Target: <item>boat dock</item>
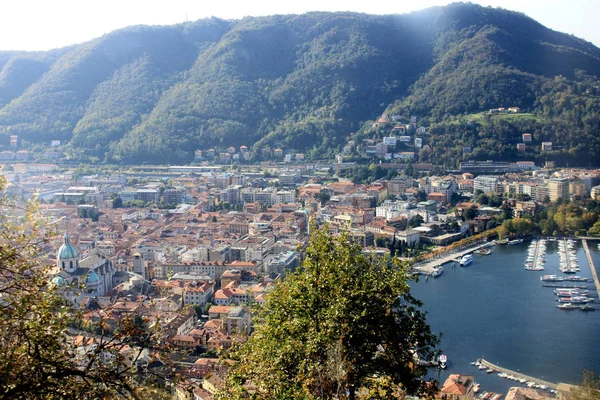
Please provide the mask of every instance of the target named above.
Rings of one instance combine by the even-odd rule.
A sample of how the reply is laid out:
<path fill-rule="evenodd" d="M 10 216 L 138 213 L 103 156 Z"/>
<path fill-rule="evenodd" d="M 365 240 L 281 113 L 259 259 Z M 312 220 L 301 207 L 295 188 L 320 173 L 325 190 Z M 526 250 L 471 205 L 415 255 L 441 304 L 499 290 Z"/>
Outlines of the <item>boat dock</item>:
<path fill-rule="evenodd" d="M 533 259 L 531 263 L 530 267 L 535 268 L 539 268 L 544 269 L 544 261 L 543 256 L 544 258 L 546 246 L 545 243 L 543 245 L 541 240 L 538 240 L 535 244 L 534 252 L 533 255 Z"/>
<path fill-rule="evenodd" d="M 586 254 L 587 259 L 591 272 L 598 296 L 600 297 L 600 283 L 596 269 L 590 253 L 590 251 L 586 239 L 582 239 L 583 246 Z"/>
<path fill-rule="evenodd" d="M 533 377 L 514 371 L 498 366 L 487 361 L 483 359 L 478 360 L 479 362 L 488 368 L 495 370 L 493 371 L 502 372 L 514 376 L 520 379 L 524 379 L 528 381 L 533 382 L 539 385 L 544 385 L 552 389 L 556 389 L 558 383 L 554 383 L 546 381 Z"/>
<path fill-rule="evenodd" d="M 477 244 L 464 249 L 459 250 L 451 253 L 447 255 L 438 257 L 413 266 L 413 269 L 415 273 L 423 275 L 431 275 L 433 269 L 447 263 L 452 262 L 458 262 L 462 256 L 472 253 L 477 250 L 483 247 L 488 247 Z"/>
<path fill-rule="evenodd" d="M 595 288 L 594 286 L 584 285 L 580 285 L 574 284 L 576 285 L 570 284 L 550 284 L 546 283 L 542 285 L 542 287 L 557 288 L 562 288 L 583 289 L 590 289 L 594 290 Z"/>

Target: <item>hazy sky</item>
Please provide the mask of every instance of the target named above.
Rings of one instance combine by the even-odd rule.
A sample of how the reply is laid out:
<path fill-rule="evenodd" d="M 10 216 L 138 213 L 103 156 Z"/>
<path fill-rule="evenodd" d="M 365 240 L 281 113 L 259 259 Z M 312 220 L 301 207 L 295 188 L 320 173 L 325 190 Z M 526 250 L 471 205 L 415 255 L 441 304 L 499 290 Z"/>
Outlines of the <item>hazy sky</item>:
<path fill-rule="evenodd" d="M 3 0 L 0 4 L 0 50 L 45 50 L 87 41 L 116 29 L 138 24 L 165 25 L 214 16 L 227 19 L 248 16 L 299 13 L 310 11 L 353 11 L 374 14 L 403 13 L 452 2 L 447 0 L 276 0 L 269 1 L 257 0 L 160 0 Z M 475 0 L 472 2 L 523 12 L 549 28 L 578 36 L 600 46 L 600 29 L 598 25 L 600 14 L 600 0 Z"/>

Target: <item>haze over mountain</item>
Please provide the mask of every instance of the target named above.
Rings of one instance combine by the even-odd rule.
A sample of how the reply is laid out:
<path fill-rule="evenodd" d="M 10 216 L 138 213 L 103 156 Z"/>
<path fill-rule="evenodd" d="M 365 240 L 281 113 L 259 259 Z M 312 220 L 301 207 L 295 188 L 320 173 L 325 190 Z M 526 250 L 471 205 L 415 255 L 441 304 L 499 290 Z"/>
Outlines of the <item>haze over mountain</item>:
<path fill-rule="evenodd" d="M 165 27 L 136 26 L 116 31 L 87 43 L 47 52 L 0 52 L 0 135 L 16 134 L 27 143 L 47 143 L 55 138 L 68 143 L 73 158 L 128 162 L 190 162 L 195 149 L 246 145 L 257 149 L 266 144 L 309 152 L 309 156 L 333 155 L 355 132 L 367 133 L 365 121 L 376 119 L 384 112 L 404 118 L 414 114 L 424 118 L 440 136 L 431 141 L 444 149 L 455 148 L 463 142 L 478 146 L 477 131 L 464 137 L 466 129 L 447 128 L 450 117 L 497 107 L 517 106 L 536 115 L 531 128 L 541 138 L 564 144 L 571 157 L 586 162 L 574 149 L 584 139 L 588 157 L 600 155 L 598 96 L 582 98 L 582 92 L 593 88 L 600 73 L 600 49 L 583 40 L 548 29 L 521 13 L 459 3 L 403 15 L 378 16 L 350 13 L 315 13 L 246 18 L 234 21 L 211 19 Z M 495 139 L 512 141 L 525 126 L 516 126 L 506 138 L 500 135 Z M 509 150 L 497 149 L 497 157 Z M 489 149 L 479 156 L 490 156 Z"/>

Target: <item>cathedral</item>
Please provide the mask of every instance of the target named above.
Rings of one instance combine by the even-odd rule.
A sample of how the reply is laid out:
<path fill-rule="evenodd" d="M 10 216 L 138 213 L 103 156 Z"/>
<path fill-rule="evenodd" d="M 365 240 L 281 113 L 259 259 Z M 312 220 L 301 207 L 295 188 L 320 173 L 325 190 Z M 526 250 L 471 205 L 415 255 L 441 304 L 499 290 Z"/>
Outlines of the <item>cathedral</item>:
<path fill-rule="evenodd" d="M 80 261 L 78 252 L 75 246 L 71 244 L 69 235 L 65 234 L 63 238 L 63 243 L 57 253 L 57 272 L 52 279 L 52 283 L 61 288 L 64 297 L 76 304 L 85 298 L 95 298 L 103 295 L 113 288 L 113 277 L 115 273 L 114 267 L 111 261 L 98 253 L 96 249 L 92 249 L 86 258 Z"/>

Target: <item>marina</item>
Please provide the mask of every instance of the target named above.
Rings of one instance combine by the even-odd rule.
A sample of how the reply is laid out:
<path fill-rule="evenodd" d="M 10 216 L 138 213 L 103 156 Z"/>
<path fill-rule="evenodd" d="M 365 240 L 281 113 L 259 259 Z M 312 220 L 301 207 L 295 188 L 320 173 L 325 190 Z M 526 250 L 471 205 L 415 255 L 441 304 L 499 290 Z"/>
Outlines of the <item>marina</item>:
<path fill-rule="evenodd" d="M 535 240 L 531 242 L 528 251 L 528 256 L 525 263 L 525 269 L 531 271 L 537 271 L 544 270 L 545 259 L 546 251 L 546 243 L 547 243 L 545 239 L 538 240 L 540 241 Z"/>
<path fill-rule="evenodd" d="M 541 381 L 575 383 L 581 380 L 583 369 L 600 371 L 600 359 L 589 349 L 600 348 L 600 312 L 581 310 L 587 304 L 598 309 L 598 300 L 582 244 L 578 240 L 573 249 L 581 267 L 579 276 L 588 282 L 565 281 L 553 282 L 541 282 L 539 278 L 545 274 L 566 278 L 573 276 L 561 273 L 558 241 L 547 240 L 545 270 L 538 273 L 523 269 L 530 242 L 508 246 L 497 246 L 491 255 L 473 254 L 473 263 L 467 268 L 445 267 L 441 278 L 424 280 L 411 284 L 411 291 L 416 298 L 424 302 L 424 310 L 434 332 L 442 332 L 441 349 L 448 357 L 447 369 L 435 371 L 435 378 L 443 381 L 451 373 L 467 373 L 475 376 L 475 381 L 481 385 L 481 394 L 485 391 L 504 393 L 516 382 L 500 377 L 495 373 L 487 373 L 488 366 L 481 370 L 470 365 L 476 359 L 494 360 L 495 364 Z M 569 289 L 588 290 L 585 296 L 594 298 L 594 302 L 580 304 L 570 312 L 557 308 L 558 303 L 556 289 L 566 289 L 566 293 L 575 296 Z M 589 250 L 596 267 L 600 261 L 600 253 L 595 243 Z"/>
<path fill-rule="evenodd" d="M 576 243 L 574 240 L 564 239 L 558 242 L 559 249 L 560 265 L 560 271 L 566 274 L 573 274 L 579 272 L 580 270 L 574 248 Z"/>
<path fill-rule="evenodd" d="M 501 367 L 490 362 L 482 358 L 477 361 L 482 364 L 482 365 L 492 370 L 501 374 L 507 374 L 506 378 L 513 377 L 517 379 L 511 379 L 518 381 L 523 384 L 528 382 L 532 382 L 537 385 L 542 389 L 550 388 L 551 389 L 556 389 L 557 383 L 550 382 L 530 376 L 521 373 L 516 371 Z"/>

